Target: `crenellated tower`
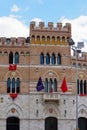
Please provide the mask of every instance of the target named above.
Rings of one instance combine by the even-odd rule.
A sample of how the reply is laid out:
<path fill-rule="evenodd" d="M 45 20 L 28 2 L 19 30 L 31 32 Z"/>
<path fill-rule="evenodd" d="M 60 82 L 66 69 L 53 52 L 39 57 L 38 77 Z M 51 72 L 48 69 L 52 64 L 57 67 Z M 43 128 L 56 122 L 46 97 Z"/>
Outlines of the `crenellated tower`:
<path fill-rule="evenodd" d="M 71 25 L 70 23 L 66 23 L 64 27 L 62 24 L 63 23 L 57 23 L 55 28 L 54 24 L 53 26 L 53 22 L 48 22 L 48 26 L 47 28 L 44 24 L 44 22 L 39 22 L 39 24 L 40 25 L 36 26 L 35 22 L 31 22 L 30 25 L 30 38 L 31 36 L 30 42 L 33 44 L 53 44 L 66 45 L 68 44 L 67 39 L 71 37 Z"/>

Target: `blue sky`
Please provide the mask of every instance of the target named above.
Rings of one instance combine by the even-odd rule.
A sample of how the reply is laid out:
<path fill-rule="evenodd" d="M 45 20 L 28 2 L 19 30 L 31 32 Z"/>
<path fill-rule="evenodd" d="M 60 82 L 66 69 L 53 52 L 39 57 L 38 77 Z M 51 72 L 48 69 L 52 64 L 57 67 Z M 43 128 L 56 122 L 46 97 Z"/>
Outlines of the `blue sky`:
<path fill-rule="evenodd" d="M 44 21 L 47 26 L 48 21 L 49 22 L 51 22 L 55 23 L 60 22 L 64 23 L 66 22 L 70 22 L 72 26 L 72 36 L 76 42 L 77 41 L 80 40 L 85 42 L 86 44 L 87 42 L 87 4 L 87 0 L 24 0 L 0 0 L 0 36 L 11 37 L 15 36 L 16 37 L 23 36 L 25 37 L 29 36 L 29 29 L 30 21 L 36 21 L 37 23 L 40 21 Z"/>
<path fill-rule="evenodd" d="M 26 1 L 22 0 L 0 0 L 0 16 L 6 16 L 13 15 L 15 16 L 20 20 L 24 22 L 25 22 L 25 24 L 29 25 L 29 23 L 33 18 L 37 18 L 41 19 L 46 22 L 50 21 L 57 22 L 61 17 L 65 17 L 69 19 L 73 19 L 80 16 L 81 15 L 87 15 L 87 0 L 24 0 Z M 16 6 L 19 9 L 17 10 L 16 10 Z M 13 11 L 12 12 L 12 8 L 15 8 Z"/>

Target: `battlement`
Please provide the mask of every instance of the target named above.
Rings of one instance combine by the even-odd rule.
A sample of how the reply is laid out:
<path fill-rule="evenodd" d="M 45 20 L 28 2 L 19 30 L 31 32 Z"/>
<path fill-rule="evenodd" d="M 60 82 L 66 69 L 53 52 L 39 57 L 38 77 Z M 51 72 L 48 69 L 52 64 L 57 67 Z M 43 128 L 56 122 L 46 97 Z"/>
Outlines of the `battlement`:
<path fill-rule="evenodd" d="M 48 22 L 48 27 L 46 27 L 44 22 L 39 22 L 39 25 L 37 27 L 36 24 L 33 20 L 30 24 L 30 31 L 33 29 L 41 29 L 39 30 L 43 29 L 46 30 L 44 29 L 48 30 L 52 30 L 50 29 L 54 30 L 55 28 L 55 30 L 66 31 L 71 32 L 71 24 L 70 23 L 66 23 L 63 27 L 62 23 L 60 23 L 60 22 L 56 24 L 56 28 L 53 23 L 54 22 Z"/>
<path fill-rule="evenodd" d="M 0 40 L 0 45 L 26 45 L 26 43 L 30 43 L 30 38 L 28 36 L 27 38 L 21 37 L 16 38 L 14 37 L 9 38 L 3 37 L 1 37 Z"/>
<path fill-rule="evenodd" d="M 31 39 L 30 43 L 35 44 L 61 44 L 65 45 L 63 44 L 67 45 L 68 44 L 67 39 L 71 37 L 71 25 L 70 23 L 66 23 L 63 27 L 63 24 L 61 22 L 56 24 L 56 26 L 54 26 L 53 22 L 48 22 L 48 26 L 46 27 L 44 23 L 45 22 L 39 22 L 39 24 L 37 27 L 36 24 L 33 20 L 30 24 L 30 39 Z"/>

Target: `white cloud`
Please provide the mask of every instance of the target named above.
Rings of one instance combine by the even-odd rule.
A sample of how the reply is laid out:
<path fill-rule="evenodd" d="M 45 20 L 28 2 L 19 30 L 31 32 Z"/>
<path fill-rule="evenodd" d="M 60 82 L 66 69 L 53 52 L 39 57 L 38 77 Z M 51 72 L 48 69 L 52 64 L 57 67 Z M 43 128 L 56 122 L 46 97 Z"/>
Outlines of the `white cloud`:
<path fill-rule="evenodd" d="M 15 18 L 11 17 L 7 17 L 3 16 L 5 17 L 0 17 L 0 37 L 28 37 L 29 35 L 29 28 L 23 23 Z"/>
<path fill-rule="evenodd" d="M 86 47 L 87 47 L 87 16 L 80 16 L 80 17 L 73 19 L 67 19 L 63 17 L 59 20 L 64 23 L 68 22 L 71 23 L 72 29 L 72 37 L 73 39 L 76 43 L 80 41 L 84 42 L 85 45 L 84 52 Z"/>
<path fill-rule="evenodd" d="M 11 9 L 11 12 L 18 12 L 20 9 L 15 3 Z"/>
<path fill-rule="evenodd" d="M 0 17 L 0 37 L 21 37 L 19 36 L 24 37 L 28 37 L 29 35 L 29 27 L 24 24 L 24 23 L 20 21 L 16 18 L 14 17 L 10 17 L 10 16 L 8 17 Z M 67 19 L 63 17 L 59 20 L 63 23 L 69 22 L 70 24 L 71 22 L 72 30 L 72 36 L 73 40 L 77 43 L 77 42 L 82 41 L 86 44 L 85 45 L 84 52 L 87 47 L 87 16 L 80 16 L 80 17 L 73 19 Z M 39 22 L 44 20 L 38 18 L 34 18 L 29 22 L 33 21 L 37 22 L 36 23 L 37 26 Z"/>

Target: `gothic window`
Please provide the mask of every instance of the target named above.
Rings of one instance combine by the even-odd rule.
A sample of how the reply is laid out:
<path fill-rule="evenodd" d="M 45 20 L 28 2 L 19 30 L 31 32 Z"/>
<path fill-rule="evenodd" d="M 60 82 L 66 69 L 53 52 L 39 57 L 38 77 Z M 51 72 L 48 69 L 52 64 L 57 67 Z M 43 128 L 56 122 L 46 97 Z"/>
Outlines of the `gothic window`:
<path fill-rule="evenodd" d="M 12 81 L 12 93 L 15 93 L 15 78 L 13 78 Z"/>
<path fill-rule="evenodd" d="M 20 91 L 20 80 L 21 79 L 17 78 L 16 83 L 16 92 L 19 93 Z"/>
<path fill-rule="evenodd" d="M 87 81 L 85 80 L 77 80 L 77 90 L 78 94 L 82 95 L 86 95 L 87 93 Z"/>
<path fill-rule="evenodd" d="M 11 92 L 10 91 L 11 83 L 11 79 L 9 77 L 7 80 L 7 93 Z"/>
<path fill-rule="evenodd" d="M 13 63 L 18 64 L 19 62 L 19 55 L 17 51 L 14 56 L 13 52 L 10 52 L 9 55 L 9 64 L 15 64 Z"/>
<path fill-rule="evenodd" d="M 40 55 L 40 64 L 44 64 L 44 54 L 42 52 Z"/>
<path fill-rule="evenodd" d="M 52 62 L 51 60 L 52 64 L 56 64 L 56 58 L 54 53 L 53 53 L 51 58 Z"/>
<path fill-rule="evenodd" d="M 19 55 L 17 51 L 15 54 L 15 64 L 18 64 L 19 62 Z"/>
<path fill-rule="evenodd" d="M 57 81 L 55 77 L 54 79 L 50 78 L 51 79 L 46 78 L 45 81 L 45 92 L 51 93 L 52 92 L 57 92 Z"/>
<path fill-rule="evenodd" d="M 54 82 L 54 91 L 57 92 L 57 81 L 55 77 Z"/>
<path fill-rule="evenodd" d="M 45 36 L 42 36 L 42 44 L 46 43 L 45 42 Z"/>
<path fill-rule="evenodd" d="M 60 65 L 61 63 L 61 56 L 62 55 L 58 54 L 57 59 L 57 64 Z"/>
<path fill-rule="evenodd" d="M 13 78 L 11 80 L 10 76 L 7 80 L 7 93 L 11 93 L 9 92 L 16 93 L 14 92 L 19 93 L 20 91 L 20 79 L 18 77 L 17 79 Z"/>
<path fill-rule="evenodd" d="M 50 44 L 50 38 L 51 37 L 47 36 L 47 44 Z"/>
<path fill-rule="evenodd" d="M 51 78 L 50 77 L 48 88 L 49 86 L 49 92 L 52 92 L 53 90 L 53 82 Z"/>
<path fill-rule="evenodd" d="M 50 64 L 50 56 L 47 52 L 46 59 L 46 64 Z"/>
<path fill-rule="evenodd" d="M 13 64 L 13 52 L 10 52 L 9 55 L 9 64 Z"/>
<path fill-rule="evenodd" d="M 84 93 L 85 95 L 87 90 L 86 85 L 87 83 L 85 79 L 84 82 Z"/>
<path fill-rule="evenodd" d="M 46 77 L 45 82 L 45 92 L 48 92 L 48 79 Z"/>
<path fill-rule="evenodd" d="M 80 83 L 80 94 L 83 94 L 83 80 L 81 80 Z"/>

